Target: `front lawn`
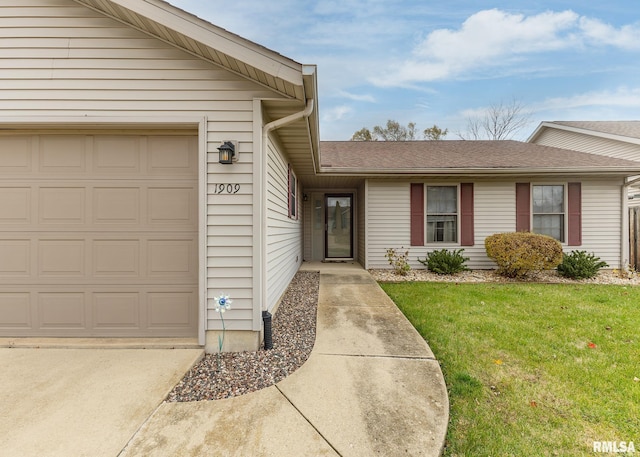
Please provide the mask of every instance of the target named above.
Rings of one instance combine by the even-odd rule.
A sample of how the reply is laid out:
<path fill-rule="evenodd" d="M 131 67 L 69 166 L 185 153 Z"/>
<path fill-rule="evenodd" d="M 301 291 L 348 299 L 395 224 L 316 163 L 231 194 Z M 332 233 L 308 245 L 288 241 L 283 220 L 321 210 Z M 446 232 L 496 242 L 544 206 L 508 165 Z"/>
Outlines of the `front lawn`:
<path fill-rule="evenodd" d="M 446 456 L 572 456 L 593 455 L 594 441 L 632 442 L 640 454 L 640 288 L 608 285 L 406 283 L 381 283 L 383 288 L 427 341 L 441 365 L 449 391 L 451 414 L 445 452 Z"/>

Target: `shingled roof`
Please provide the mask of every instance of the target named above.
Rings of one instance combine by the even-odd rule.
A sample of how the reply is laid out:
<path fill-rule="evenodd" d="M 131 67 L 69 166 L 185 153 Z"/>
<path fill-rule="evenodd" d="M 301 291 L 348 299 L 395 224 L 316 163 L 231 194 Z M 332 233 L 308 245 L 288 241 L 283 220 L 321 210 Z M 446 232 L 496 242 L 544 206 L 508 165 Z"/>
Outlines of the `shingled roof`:
<path fill-rule="evenodd" d="M 352 141 L 323 141 L 320 146 L 321 172 L 325 173 L 388 174 L 405 174 L 409 173 L 422 174 L 450 172 L 459 174 L 470 173 L 481 173 L 485 174 L 513 172 L 609 173 L 631 175 L 640 173 L 640 163 L 569 150 L 516 141 L 478 141 L 449 140 L 445 141 L 372 142 Z"/>
<path fill-rule="evenodd" d="M 555 124 L 586 130 L 631 138 L 640 139 L 640 121 L 635 120 L 631 121 L 554 121 L 553 124 Z"/>

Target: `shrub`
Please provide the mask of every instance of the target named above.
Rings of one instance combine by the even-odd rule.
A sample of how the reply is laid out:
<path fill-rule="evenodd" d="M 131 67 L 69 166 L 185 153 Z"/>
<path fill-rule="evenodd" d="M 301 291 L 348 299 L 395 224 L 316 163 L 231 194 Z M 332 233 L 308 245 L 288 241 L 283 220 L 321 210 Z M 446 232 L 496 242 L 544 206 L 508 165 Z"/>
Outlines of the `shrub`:
<path fill-rule="evenodd" d="M 464 249 L 449 251 L 446 249 L 442 249 L 427 253 L 425 259 L 418 258 L 418 261 L 427 267 L 431 271 L 437 274 L 445 275 L 458 273 L 469 269 L 465 266 L 465 262 L 470 259 L 463 256 Z"/>
<path fill-rule="evenodd" d="M 595 277 L 600 269 L 608 266 L 608 264 L 593 254 L 587 254 L 586 251 L 572 251 L 569 255 L 565 254 L 561 263 L 557 267 L 558 273 L 562 276 L 573 279 L 582 279 Z"/>
<path fill-rule="evenodd" d="M 392 248 L 387 248 L 385 256 L 388 260 L 389 264 L 393 267 L 395 274 L 405 276 L 412 269 L 408 262 L 409 256 L 409 251 L 399 252 Z"/>
<path fill-rule="evenodd" d="M 523 278 L 530 272 L 556 268 L 561 263 L 563 254 L 561 244 L 553 238 L 545 235 L 534 234 L 529 232 L 515 232 L 513 233 L 503 233 L 491 235 L 485 239 L 485 248 L 488 256 L 495 261 L 498 266 L 498 273 L 504 276 L 512 278 Z"/>

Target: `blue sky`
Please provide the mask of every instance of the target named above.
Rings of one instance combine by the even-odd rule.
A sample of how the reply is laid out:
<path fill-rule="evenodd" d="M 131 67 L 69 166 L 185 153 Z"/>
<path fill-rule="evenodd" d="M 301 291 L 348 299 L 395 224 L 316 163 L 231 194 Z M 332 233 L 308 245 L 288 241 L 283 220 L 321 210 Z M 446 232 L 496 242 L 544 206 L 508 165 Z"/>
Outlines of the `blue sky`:
<path fill-rule="evenodd" d="M 601 2 L 564 0 L 496 1 L 474 0 L 424 1 L 414 0 L 279 0 L 275 2 L 260 0 L 169 0 L 173 4 L 217 25 L 304 64 L 318 65 L 320 124 L 322 140 L 348 140 L 359 128 L 385 124 L 389 118 L 404 123 L 415 122 L 420 131 L 435 124 L 450 131 L 447 139 L 458 139 L 457 132 L 465 132 L 468 118 L 497 103 L 518 100 L 532 113 L 530 125 L 516 135 L 514 139 L 526 139 L 539 123 L 546 120 L 617 120 L 640 119 L 640 6 L 636 0 L 612 0 Z"/>

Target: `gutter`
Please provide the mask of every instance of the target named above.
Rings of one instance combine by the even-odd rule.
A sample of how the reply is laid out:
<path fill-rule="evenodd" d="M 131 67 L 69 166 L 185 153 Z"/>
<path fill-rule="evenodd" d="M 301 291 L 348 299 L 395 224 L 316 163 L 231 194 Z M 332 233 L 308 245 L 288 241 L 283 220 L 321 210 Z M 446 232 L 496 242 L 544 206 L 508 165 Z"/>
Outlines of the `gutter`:
<path fill-rule="evenodd" d="M 451 176 L 476 175 L 524 175 L 528 176 L 533 174 L 592 175 L 619 175 L 623 174 L 628 176 L 630 172 L 629 168 L 620 167 L 586 168 L 508 168 L 446 168 L 437 169 L 399 168 L 371 169 L 360 167 L 332 167 L 324 165 L 317 174 L 327 176 L 374 176 L 378 175 L 385 176 L 393 175 L 400 176 L 430 176 L 447 175 Z M 640 175 L 640 169 L 630 171 L 634 175 Z"/>
<path fill-rule="evenodd" d="M 260 209 L 259 214 L 262 214 L 260 239 L 261 249 L 261 255 L 259 276 L 260 280 L 259 300 L 260 300 L 265 332 L 265 348 L 270 349 L 266 347 L 267 340 L 271 341 L 271 335 L 266 335 L 266 329 L 270 327 L 271 316 L 268 312 L 267 299 L 267 226 L 268 183 L 267 181 L 268 175 L 268 145 L 270 132 L 274 131 L 291 123 L 310 116 L 314 109 L 314 99 L 307 99 L 305 108 L 301 111 L 265 124 L 262 129 L 262 144 L 260 172 L 261 176 L 261 191 Z"/>

